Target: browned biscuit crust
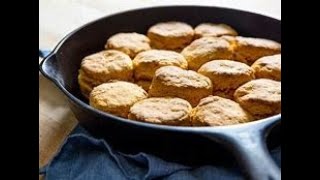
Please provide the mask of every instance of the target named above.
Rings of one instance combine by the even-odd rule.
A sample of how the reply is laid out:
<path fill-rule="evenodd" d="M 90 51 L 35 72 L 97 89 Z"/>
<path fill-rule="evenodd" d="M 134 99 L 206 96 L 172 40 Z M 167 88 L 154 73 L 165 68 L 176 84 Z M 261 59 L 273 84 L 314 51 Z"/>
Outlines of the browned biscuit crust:
<path fill-rule="evenodd" d="M 190 45 L 183 49 L 181 53 L 186 59 L 188 63 L 189 69 L 196 71 L 205 63 L 213 60 L 222 59 L 231 59 L 232 57 L 232 48 L 230 43 L 226 40 L 222 38 L 214 37 L 203 37 L 192 42 Z"/>
<path fill-rule="evenodd" d="M 277 42 L 271 40 L 259 38 L 245 37 L 239 36 L 233 37 L 235 36 L 222 36 L 222 38 L 228 40 L 232 45 L 233 52 L 233 56 L 232 59 L 251 65 L 258 59 L 264 56 L 266 56 L 278 54 L 281 52 L 281 46 L 282 45 Z"/>
<path fill-rule="evenodd" d="M 215 90 L 224 90 L 235 89 L 239 87 L 241 85 L 253 79 L 254 79 L 254 73 L 253 69 L 249 66 L 243 63 L 229 60 L 216 60 L 208 62 L 201 66 L 197 73 L 199 73 L 208 77 L 209 77 L 212 82 L 213 88 Z"/>
<path fill-rule="evenodd" d="M 169 125 L 190 125 L 190 121 L 189 114 L 192 108 L 189 102 L 183 99 L 172 97 L 155 97 L 151 98 L 145 99 L 136 103 L 130 108 L 129 119 L 151 123 Z"/>
<path fill-rule="evenodd" d="M 149 28 L 147 35 L 150 38 L 152 47 L 157 49 L 178 50 L 182 49 L 183 48 L 189 44 L 193 40 L 194 32 L 193 28 L 189 25 L 185 23 L 181 22 L 178 22 L 172 21 L 170 22 L 164 22 L 156 24 Z"/>
<path fill-rule="evenodd" d="M 142 34 L 141 34 L 133 32 L 131 33 L 119 33 L 112 36 L 108 39 L 106 44 L 105 47 L 107 49 L 113 49 L 121 51 L 133 58 L 139 53 L 143 51 L 145 51 L 151 49 L 150 45 L 150 41 L 148 37 Z"/>
<path fill-rule="evenodd" d="M 261 58 L 256 61 L 255 62 L 251 67 L 252 67 L 255 73 L 256 78 L 263 78 L 272 79 L 277 81 L 281 81 L 281 54 L 276 54 L 278 55 L 266 56 Z"/>
<path fill-rule="evenodd" d="M 165 96 L 174 97 L 178 97 L 187 100 L 192 106 L 196 106 L 201 99 L 207 96 L 212 94 L 212 84 L 209 78 L 193 71 L 189 70 L 185 70 L 175 66 L 166 66 L 159 68 L 156 72 L 149 90 L 149 95 L 155 97 L 167 97 Z"/>
<path fill-rule="evenodd" d="M 276 81 L 268 79 L 257 79 L 246 83 L 238 88 L 235 92 L 234 95 L 235 100 L 244 108 L 248 111 L 253 115 L 261 117 L 265 117 L 277 114 L 281 112 L 281 82 Z"/>
<path fill-rule="evenodd" d="M 134 76 L 136 80 L 149 80 L 151 81 L 153 77 L 156 70 L 161 67 L 171 65 L 180 67 L 187 70 L 188 66 L 187 62 L 185 59 L 182 55 L 178 53 L 173 51 L 163 50 L 149 50 L 139 53 L 133 60 L 134 72 Z"/>
<path fill-rule="evenodd" d="M 118 116 L 122 117 L 127 118 L 131 106 L 138 101 L 147 98 L 148 94 L 140 87 L 135 84 L 129 82 L 119 81 L 110 81 L 112 82 L 105 83 L 98 86 L 93 89 L 90 94 L 89 102 L 91 106 L 102 111 Z"/>
<path fill-rule="evenodd" d="M 239 34 L 230 26 L 225 24 L 204 23 L 203 23 L 201 24 L 200 24 L 194 29 L 195 33 L 195 38 L 200 38 L 206 36 L 212 36 L 217 37 L 225 35 L 236 36 Z"/>
<path fill-rule="evenodd" d="M 193 109 L 190 116 L 191 116 L 191 121 L 194 126 L 217 126 L 230 125 L 248 122 L 253 120 L 252 116 L 241 107 L 238 103 L 231 100 L 216 96 L 210 96 L 205 98 L 201 99 L 200 103 Z"/>

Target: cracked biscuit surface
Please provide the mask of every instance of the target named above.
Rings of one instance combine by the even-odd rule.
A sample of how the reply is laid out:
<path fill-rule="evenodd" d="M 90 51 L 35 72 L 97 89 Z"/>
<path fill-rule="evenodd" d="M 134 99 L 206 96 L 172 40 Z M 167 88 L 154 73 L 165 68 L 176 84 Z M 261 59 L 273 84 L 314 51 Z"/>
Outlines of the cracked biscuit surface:
<path fill-rule="evenodd" d="M 278 55 L 266 56 L 259 59 L 253 63 L 251 67 L 252 67 L 255 73 L 256 78 L 263 78 L 272 79 L 277 81 L 281 81 L 281 54 L 276 54 Z"/>
<path fill-rule="evenodd" d="M 189 114 L 192 108 L 189 102 L 183 99 L 174 97 L 151 97 L 153 98 L 148 98 L 140 101 L 136 103 L 130 108 L 129 119 L 151 123 L 161 124 L 168 125 L 190 125 L 190 121 Z"/>
<path fill-rule="evenodd" d="M 94 88 L 91 92 L 89 101 L 91 106 L 102 111 L 118 116 L 122 117 L 127 118 L 130 108 L 136 102 L 146 98 L 148 96 L 147 92 L 137 85 L 129 82 L 121 81 L 113 81 L 106 83 L 102 84 Z"/>
<path fill-rule="evenodd" d="M 231 44 L 226 40 L 222 38 L 214 37 L 203 37 L 201 38 L 196 40 L 191 43 L 190 45 L 183 49 L 181 53 L 186 59 L 188 63 L 189 69 L 196 71 L 205 63 L 213 60 L 222 59 L 229 59 L 232 57 L 232 53 Z"/>
<path fill-rule="evenodd" d="M 217 96 L 208 96 L 208 97 L 201 99 L 200 103 L 192 110 L 190 115 L 191 117 L 191 121 L 194 126 L 217 126 L 230 125 L 248 122 L 253 120 L 253 117 L 236 102 L 229 99 L 227 99 Z"/>
<path fill-rule="evenodd" d="M 268 79 L 255 79 L 244 84 L 237 89 L 234 94 L 235 99 L 239 104 L 253 115 L 262 118 L 280 113 L 281 111 L 281 82 L 276 81 Z"/>
<path fill-rule="evenodd" d="M 264 56 L 266 56 L 278 54 L 281 52 L 281 44 L 275 41 L 267 39 L 259 38 L 248 37 L 236 36 L 222 36 L 223 39 L 225 39 L 231 43 L 232 45 L 233 54 L 232 59 L 251 65 L 258 59 Z"/>
<path fill-rule="evenodd" d="M 186 70 L 188 66 L 187 62 L 183 56 L 177 52 L 165 50 L 149 50 L 139 53 L 133 60 L 134 72 L 134 76 L 136 80 L 149 80 L 151 81 L 153 77 L 156 70 L 161 67 L 170 65 L 175 66 L 177 66 Z"/>
<path fill-rule="evenodd" d="M 113 49 L 121 51 L 133 58 L 139 53 L 143 51 L 145 51 L 151 49 L 150 45 L 150 41 L 148 37 L 142 34 L 141 34 L 133 32 L 129 33 L 118 33 L 112 36 L 108 39 L 106 44 L 105 47 L 107 49 Z"/>
<path fill-rule="evenodd" d="M 194 32 L 193 28 L 189 25 L 183 22 L 169 21 L 171 22 L 162 22 L 154 25 L 149 28 L 147 35 L 150 39 L 151 43 L 151 46 L 156 49 L 158 49 L 177 50 L 178 51 L 188 45 L 193 40 Z"/>
<path fill-rule="evenodd" d="M 159 68 L 156 72 L 149 90 L 149 95 L 155 97 L 164 97 L 168 96 L 173 97 L 178 97 L 187 100 L 192 106 L 196 106 L 201 99 L 207 96 L 212 94 L 212 84 L 209 78 L 198 73 L 190 70 L 185 70 L 175 66 L 166 66 Z"/>
<path fill-rule="evenodd" d="M 200 38 L 206 36 L 212 36 L 217 37 L 225 35 L 236 36 L 239 34 L 230 26 L 225 24 L 204 23 L 203 23 L 201 24 L 200 24 L 194 29 L 195 33 L 195 38 Z"/>

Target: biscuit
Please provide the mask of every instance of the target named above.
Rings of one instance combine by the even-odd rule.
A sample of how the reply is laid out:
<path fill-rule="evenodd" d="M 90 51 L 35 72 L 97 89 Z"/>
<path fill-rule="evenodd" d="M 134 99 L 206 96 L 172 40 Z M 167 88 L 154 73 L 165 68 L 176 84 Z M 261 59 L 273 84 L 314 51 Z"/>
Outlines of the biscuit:
<path fill-rule="evenodd" d="M 78 79 L 79 85 L 83 84 L 87 84 L 84 86 L 88 86 L 92 88 L 91 89 L 96 86 L 101 84 L 104 83 L 104 82 L 100 80 L 96 80 L 90 77 L 81 69 L 79 69 Z"/>
<path fill-rule="evenodd" d="M 253 79 L 254 79 L 254 74 L 253 69 L 249 66 L 243 63 L 229 60 L 215 60 L 206 63 L 199 68 L 198 73 L 208 77 L 212 81 L 212 85 L 214 90 L 224 90 L 235 89 L 239 87 L 241 85 Z"/>
<path fill-rule="evenodd" d="M 206 36 L 212 36 L 217 37 L 225 35 L 236 36 L 239 34 L 231 27 L 225 24 L 221 24 L 205 23 L 201 23 L 203 24 L 200 24 L 194 29 L 195 33 L 195 38 L 200 38 Z"/>
<path fill-rule="evenodd" d="M 81 65 L 81 69 L 86 77 L 87 77 L 94 80 L 94 81 L 98 81 L 100 83 L 106 82 L 112 79 L 123 80 L 127 81 L 132 80 L 133 70 L 133 66 L 132 61 L 129 56 L 119 51 L 113 50 L 107 50 L 87 56 L 83 59 Z"/>
<path fill-rule="evenodd" d="M 167 97 L 165 96 L 174 97 L 178 97 L 187 100 L 192 106 L 196 106 L 201 99 L 207 96 L 212 94 L 212 84 L 209 78 L 198 73 L 190 70 L 185 70 L 175 66 L 165 66 L 158 69 L 155 73 L 151 86 L 149 90 L 149 95 L 155 97 Z"/>
<path fill-rule="evenodd" d="M 189 102 L 183 99 L 172 97 L 153 97 L 155 98 L 150 98 L 142 100 L 136 103 L 130 108 L 130 112 L 128 118 L 134 120 L 146 122 L 151 123 L 169 125 L 190 125 L 190 121 L 189 114 L 192 108 Z"/>
<path fill-rule="evenodd" d="M 241 86 L 235 91 L 234 96 L 235 100 L 245 109 L 255 116 L 261 118 L 277 114 L 281 112 L 281 82 L 276 81 L 268 79 L 257 79 L 248 82 Z"/>
<path fill-rule="evenodd" d="M 232 59 L 251 65 L 258 59 L 264 56 L 266 56 L 278 54 L 281 52 L 281 46 L 278 42 L 266 39 L 258 38 L 247 37 L 237 36 L 236 37 L 232 36 L 222 36 L 222 38 L 228 40 L 232 45 L 233 52 L 233 56 Z"/>
<path fill-rule="evenodd" d="M 231 59 L 232 55 L 232 53 L 231 44 L 226 40 L 222 38 L 214 37 L 203 37 L 201 38 L 196 40 L 191 43 L 190 45 L 183 49 L 184 50 L 180 53 L 187 59 L 189 69 L 197 71 L 203 64 L 212 60 L 223 59 Z"/>
<path fill-rule="evenodd" d="M 138 86 L 142 87 L 146 92 L 148 92 L 151 85 L 151 81 L 145 80 L 139 80 L 135 82 Z"/>
<path fill-rule="evenodd" d="M 217 126 L 230 125 L 248 122 L 252 121 L 253 117 L 236 102 L 231 100 L 216 96 L 210 96 L 205 98 L 201 99 L 200 103 L 191 111 L 190 115 L 192 124 L 195 126 Z"/>
<path fill-rule="evenodd" d="M 140 87 L 135 84 L 129 82 L 121 81 L 110 81 L 110 82 L 102 84 L 94 88 L 93 89 L 90 94 L 89 102 L 91 106 L 99 110 L 118 116 L 122 117 L 127 118 L 130 108 L 134 103 L 143 99 L 147 98 L 148 94 Z"/>
<path fill-rule="evenodd" d="M 188 66 L 187 62 L 183 56 L 177 52 L 165 50 L 149 50 L 140 53 L 133 59 L 134 75 L 135 79 L 138 80 L 142 79 L 145 80 L 149 80 L 151 81 L 153 77 L 156 70 L 161 67 L 171 65 L 180 67 L 186 70 Z"/>
<path fill-rule="evenodd" d="M 82 94 L 85 98 L 89 99 L 90 92 L 91 92 L 94 86 L 90 83 L 86 82 L 83 78 L 82 74 L 80 72 L 78 75 L 78 81 L 80 90 Z"/>
<path fill-rule="evenodd" d="M 133 66 L 132 61 L 129 56 L 119 51 L 113 50 L 106 50 L 87 56 L 82 60 L 80 70 L 79 69 L 78 81 L 80 88 L 83 94 L 87 97 L 90 92 L 92 88 L 103 83 L 113 79 L 120 80 L 128 81 L 132 81 L 133 77 Z"/>
<path fill-rule="evenodd" d="M 138 33 L 133 32 L 131 33 L 119 33 L 112 36 L 108 39 L 106 45 L 105 44 L 105 49 L 113 49 L 121 51 L 133 58 L 139 53 L 143 51 L 145 51 L 151 49 L 150 45 L 150 41 L 148 37 L 142 34 L 138 34 Z"/>
<path fill-rule="evenodd" d="M 252 67 L 255 73 L 255 77 L 258 78 L 263 78 L 272 79 L 277 81 L 281 81 L 281 54 L 276 54 L 278 55 L 266 56 L 261 58 L 257 60 L 253 63 L 251 67 Z"/>
<path fill-rule="evenodd" d="M 147 35 L 150 39 L 152 47 L 157 49 L 178 50 L 183 48 L 189 44 L 193 40 L 194 32 L 193 28 L 189 25 L 185 23 L 181 22 L 178 22 L 172 21 L 170 22 L 164 22 L 156 24 L 150 27 L 148 31 Z"/>

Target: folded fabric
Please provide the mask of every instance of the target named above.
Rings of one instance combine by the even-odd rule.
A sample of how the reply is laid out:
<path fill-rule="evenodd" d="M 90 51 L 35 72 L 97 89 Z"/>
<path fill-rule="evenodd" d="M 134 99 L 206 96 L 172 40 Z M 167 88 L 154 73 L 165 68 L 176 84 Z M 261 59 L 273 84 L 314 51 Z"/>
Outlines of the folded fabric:
<path fill-rule="evenodd" d="M 123 180 L 145 180 L 154 179 L 177 180 L 197 180 L 201 179 L 206 180 L 218 180 L 222 179 L 227 180 L 240 180 L 244 179 L 240 171 L 236 168 L 229 168 L 213 166 L 208 166 L 192 167 L 180 164 L 165 161 L 152 155 L 148 154 L 142 152 L 134 155 L 130 155 L 115 151 L 104 139 L 96 139 L 78 125 L 69 137 L 68 137 L 58 153 L 46 167 L 40 170 L 40 173 L 45 174 L 45 179 L 50 180 Z M 281 148 L 278 148 L 272 151 L 272 156 L 278 165 L 280 166 L 281 160 Z"/>

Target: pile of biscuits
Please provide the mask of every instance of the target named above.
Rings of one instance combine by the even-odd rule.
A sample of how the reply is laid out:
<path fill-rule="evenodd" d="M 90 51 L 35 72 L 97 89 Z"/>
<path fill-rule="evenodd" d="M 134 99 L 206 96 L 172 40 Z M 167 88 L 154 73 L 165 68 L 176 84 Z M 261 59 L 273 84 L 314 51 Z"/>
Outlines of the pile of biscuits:
<path fill-rule="evenodd" d="M 216 126 L 236 124 L 257 120 L 281 113 L 281 44 L 272 40 L 239 36 L 235 29 L 224 24 L 203 23 L 194 28 L 183 22 L 171 22 L 161 22 L 150 27 L 146 35 L 133 32 L 119 33 L 112 36 L 106 41 L 105 50 L 84 57 L 79 70 L 78 80 L 80 89 L 83 95 L 88 98 L 91 106 L 99 110 L 121 117 L 144 122 L 168 125 L 187 126 Z"/>

